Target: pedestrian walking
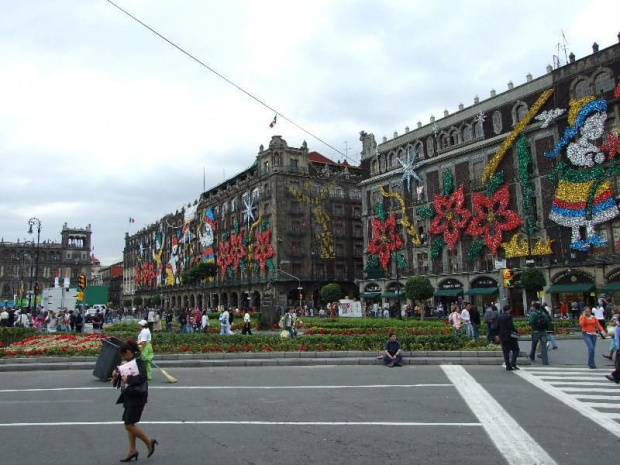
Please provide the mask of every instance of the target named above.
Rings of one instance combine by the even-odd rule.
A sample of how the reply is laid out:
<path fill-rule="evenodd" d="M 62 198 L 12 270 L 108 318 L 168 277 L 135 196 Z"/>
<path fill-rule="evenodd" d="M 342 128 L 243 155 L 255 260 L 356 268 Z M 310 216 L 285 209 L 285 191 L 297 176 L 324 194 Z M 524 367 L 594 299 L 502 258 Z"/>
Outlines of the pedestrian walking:
<path fill-rule="evenodd" d="M 479 335 L 479 330 L 481 322 L 480 312 L 476 306 L 469 305 L 469 309 L 470 319 L 472 330 L 472 335 L 473 339 L 478 339 Z"/>
<path fill-rule="evenodd" d="M 250 315 L 248 311 L 246 311 L 244 315 L 243 320 L 242 334 L 245 335 L 245 334 L 252 335 L 251 326 L 251 319 Z"/>
<path fill-rule="evenodd" d="M 520 350 L 518 342 L 519 336 L 514 324 L 513 318 L 511 314 L 511 309 L 510 305 L 505 305 L 502 312 L 497 319 L 498 337 L 501 344 L 504 359 L 506 368 L 507 371 L 518 370 L 517 359 Z"/>
<path fill-rule="evenodd" d="M 612 337 L 612 339 L 608 353 L 602 356 L 608 359 L 612 360 L 614 352 L 616 352 L 618 348 L 616 341 L 615 333 L 619 330 L 618 325 L 620 317 L 620 307 L 615 306 L 613 310 L 612 316 L 609 323 L 608 328 L 608 335 Z"/>
<path fill-rule="evenodd" d="M 547 331 L 549 328 L 550 319 L 548 314 L 540 308 L 540 304 L 537 302 L 532 302 L 532 307 L 533 311 L 530 314 L 528 321 L 531 327 L 532 340 L 530 354 L 530 360 L 535 361 L 536 349 L 539 342 L 541 345 L 541 356 L 543 365 L 548 365 L 547 340 Z"/>
<path fill-rule="evenodd" d="M 487 343 L 494 343 L 496 338 L 498 329 L 497 326 L 497 318 L 499 317 L 499 313 L 492 303 L 486 310 L 484 316 L 484 322 L 487 326 Z"/>
<path fill-rule="evenodd" d="M 205 309 L 202 314 L 201 319 L 201 331 L 204 333 L 208 333 L 210 328 L 210 323 L 208 315 L 208 311 L 209 310 Z"/>
<path fill-rule="evenodd" d="M 454 329 L 456 335 L 460 335 L 461 333 L 462 319 L 460 313 L 460 307 L 456 304 L 452 306 L 452 311 L 448 318 L 449 323 Z"/>
<path fill-rule="evenodd" d="M 579 320 L 582 331 L 582 335 L 585 343 L 588 349 L 588 366 L 592 369 L 596 369 L 595 360 L 595 349 L 597 337 L 597 332 L 600 332 L 604 337 L 607 334 L 598 321 L 593 315 L 590 307 L 584 307 L 584 311 Z"/>
<path fill-rule="evenodd" d="M 129 462 L 133 460 L 137 462 L 139 454 L 136 447 L 136 438 L 140 439 L 148 448 L 148 458 L 152 456 L 158 443 L 156 439 L 151 439 L 138 425 L 145 406 L 148 400 L 148 386 L 146 365 L 139 355 L 140 351 L 138 344 L 134 341 L 128 340 L 120 346 L 119 350 L 122 358 L 127 363 L 135 363 L 137 373 L 120 375 L 120 368 L 114 371 L 112 379 L 113 385 L 121 389 L 121 393 L 116 403 L 125 406 L 122 419 L 128 434 L 129 449 L 125 457 L 119 462 Z"/>
<path fill-rule="evenodd" d="M 620 353 L 616 349 L 615 366 L 615 371 L 610 374 L 611 375 L 606 375 L 606 378 L 616 383 L 616 384 L 620 384 Z M 614 341 L 616 348 L 620 346 L 620 329 L 616 325 L 614 328 Z M 615 307 L 613 311 L 615 316 L 620 312 L 619 307 Z"/>
<path fill-rule="evenodd" d="M 465 332 L 465 336 L 472 338 L 473 336 L 473 330 L 471 322 L 471 313 L 470 315 L 471 303 L 466 303 L 465 307 L 461 311 L 460 315 Z"/>

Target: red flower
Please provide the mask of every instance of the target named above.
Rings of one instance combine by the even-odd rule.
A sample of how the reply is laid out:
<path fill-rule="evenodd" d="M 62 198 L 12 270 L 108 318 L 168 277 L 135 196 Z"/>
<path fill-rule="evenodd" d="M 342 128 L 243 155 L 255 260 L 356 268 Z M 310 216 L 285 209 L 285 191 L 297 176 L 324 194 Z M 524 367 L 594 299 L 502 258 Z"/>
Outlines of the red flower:
<path fill-rule="evenodd" d="M 463 207 L 465 201 L 464 186 L 462 183 L 458 190 L 448 197 L 437 195 L 434 196 L 434 207 L 436 214 L 435 218 L 431 221 L 430 232 L 433 234 L 439 234 L 443 233 L 444 239 L 451 250 L 454 250 L 459 239 L 460 234 L 460 230 L 464 228 L 471 217 L 471 212 Z"/>
<path fill-rule="evenodd" d="M 243 242 L 243 230 L 237 235 L 231 232 L 230 241 L 230 258 L 231 264 L 235 269 L 239 268 L 240 261 L 247 256 L 247 252 L 245 247 L 242 242 Z"/>
<path fill-rule="evenodd" d="M 272 245 L 270 244 L 271 240 L 271 229 L 268 229 L 262 233 L 258 231 L 256 233 L 256 244 L 254 254 L 254 260 L 260 262 L 260 269 L 264 270 L 266 266 L 266 260 L 274 256 L 274 250 Z"/>
<path fill-rule="evenodd" d="M 372 237 L 368 246 L 368 250 L 371 254 L 378 255 L 383 268 L 387 270 L 391 258 L 391 254 L 395 251 L 400 249 L 404 246 L 404 242 L 400 234 L 396 233 L 396 215 L 392 214 L 385 222 L 375 219 L 372 220 Z"/>
<path fill-rule="evenodd" d="M 510 199 L 508 185 L 506 184 L 501 188 L 490 198 L 476 192 L 472 193 L 474 208 L 476 215 L 471 221 L 466 232 L 473 236 L 480 236 L 484 235 L 485 242 L 488 248 L 495 254 L 503 239 L 503 232 L 515 229 L 521 225 L 523 221 L 517 213 L 507 209 Z"/>
<path fill-rule="evenodd" d="M 226 270 L 227 266 L 231 263 L 231 258 L 230 253 L 231 249 L 231 245 L 229 241 L 220 244 L 218 250 L 217 259 L 217 263 L 221 273 L 222 277 L 226 277 Z"/>

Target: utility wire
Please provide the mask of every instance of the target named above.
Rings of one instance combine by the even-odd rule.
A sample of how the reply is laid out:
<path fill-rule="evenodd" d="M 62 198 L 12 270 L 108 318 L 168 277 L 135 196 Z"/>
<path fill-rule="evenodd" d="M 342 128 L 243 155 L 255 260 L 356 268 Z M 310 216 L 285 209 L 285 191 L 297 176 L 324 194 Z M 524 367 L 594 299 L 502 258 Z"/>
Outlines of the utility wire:
<path fill-rule="evenodd" d="M 283 114 L 241 87 L 200 60 L 158 32 L 130 13 L 110 0 L 106 1 L 128 16 L 176 49 L 214 74 L 261 105 L 272 111 L 277 115 L 302 131 L 352 162 L 356 164 L 357 162 L 344 153 L 334 147 L 322 139 L 298 124 Z"/>

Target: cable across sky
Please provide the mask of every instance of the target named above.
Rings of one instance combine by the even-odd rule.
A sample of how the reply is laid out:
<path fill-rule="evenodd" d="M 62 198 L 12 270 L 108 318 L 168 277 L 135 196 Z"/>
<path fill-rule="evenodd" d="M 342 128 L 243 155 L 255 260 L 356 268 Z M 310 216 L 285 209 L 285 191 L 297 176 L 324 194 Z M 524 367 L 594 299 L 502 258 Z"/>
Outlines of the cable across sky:
<path fill-rule="evenodd" d="M 303 127 L 254 95 L 238 85 L 211 67 L 182 48 L 124 9 L 110 0 L 106 1 L 157 36 L 182 53 L 200 65 L 252 99 L 256 102 L 273 112 L 279 117 L 283 119 L 326 146 L 350 161 L 355 165 L 357 162 L 316 135 Z"/>

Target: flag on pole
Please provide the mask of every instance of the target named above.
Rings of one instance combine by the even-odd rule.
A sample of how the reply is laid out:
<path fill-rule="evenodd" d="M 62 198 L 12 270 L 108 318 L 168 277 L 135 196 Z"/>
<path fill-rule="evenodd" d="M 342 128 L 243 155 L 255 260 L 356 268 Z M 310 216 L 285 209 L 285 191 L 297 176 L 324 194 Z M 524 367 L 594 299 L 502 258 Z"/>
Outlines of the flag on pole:
<path fill-rule="evenodd" d="M 130 217 L 129 219 L 129 223 L 135 223 L 136 219 L 135 221 L 135 218 Z"/>
<path fill-rule="evenodd" d="M 272 128 L 274 127 L 277 121 L 277 115 L 274 115 L 273 121 L 270 123 L 269 127 Z"/>

